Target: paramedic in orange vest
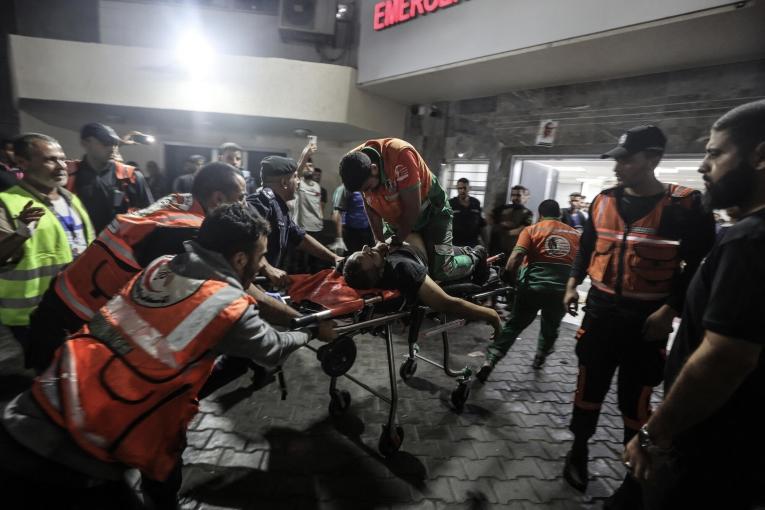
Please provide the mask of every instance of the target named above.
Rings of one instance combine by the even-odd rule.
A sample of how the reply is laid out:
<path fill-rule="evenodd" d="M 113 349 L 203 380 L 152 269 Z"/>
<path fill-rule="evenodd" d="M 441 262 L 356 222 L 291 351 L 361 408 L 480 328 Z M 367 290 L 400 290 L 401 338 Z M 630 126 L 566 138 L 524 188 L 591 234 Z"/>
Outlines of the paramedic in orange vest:
<path fill-rule="evenodd" d="M 198 410 L 197 393 L 206 381 L 217 354 L 241 355 L 271 368 L 314 337 L 328 341 L 336 335 L 330 322 L 291 332 L 278 332 L 261 319 L 255 300 L 246 292 L 259 268 L 267 246 L 268 224 L 242 202 L 219 206 L 203 221 L 196 241 L 185 242 L 185 253 L 155 259 L 96 314 L 88 325 L 71 337 L 58 351 L 52 365 L 34 381 L 32 388 L 13 399 L 2 412 L 2 425 L 18 443 L 39 455 L 75 470 L 100 479 L 119 468 L 137 468 L 142 472 L 143 491 L 158 508 L 174 508 L 181 479 L 181 459 L 188 424 Z M 32 480 L 39 487 L 45 480 Z"/>
<path fill-rule="evenodd" d="M 62 344 L 68 334 L 73 333 L 90 320 L 95 313 L 134 276 L 151 261 L 162 255 L 183 253 L 183 242 L 194 238 L 206 214 L 222 204 L 243 201 L 245 194 L 245 182 L 236 169 L 223 163 L 211 163 L 199 171 L 194 180 L 191 194 L 172 194 L 161 199 L 150 207 L 128 215 L 118 215 L 78 259 L 63 270 L 53 281 L 31 317 L 29 364 L 39 372 L 48 366 L 56 349 Z"/>
<path fill-rule="evenodd" d="M 110 126 L 98 123 L 89 123 L 81 128 L 81 143 L 86 152 L 82 159 L 68 162 L 69 179 L 67 189 L 76 194 L 83 203 L 91 219 L 97 233 L 107 226 L 117 214 L 148 207 L 154 200 L 141 172 L 135 168 L 122 162 L 118 150 L 119 144 L 130 144 L 135 142 L 128 140 L 123 141 Z"/>
<path fill-rule="evenodd" d="M 418 152 L 408 142 L 395 138 L 387 138 L 367 141 L 346 155 L 340 163 L 340 175 L 347 192 L 362 192 L 369 221 L 375 239 L 378 243 L 385 241 L 388 228 L 392 237 L 392 245 L 398 246 L 413 232 L 420 233 L 425 242 L 430 274 L 434 280 L 445 281 L 467 277 L 477 268 L 475 277 L 480 280 L 489 275 L 485 267 L 486 250 L 482 247 L 453 247 L 452 221 L 453 213 L 445 192 L 437 179 Z"/>
<path fill-rule="evenodd" d="M 506 264 L 506 281 L 514 281 L 520 267 L 521 271 L 517 279 L 517 289 L 509 318 L 500 334 L 487 349 L 486 362 L 475 376 L 484 383 L 496 365 L 507 353 L 518 337 L 534 320 L 541 310 L 541 321 L 536 353 L 532 367 L 540 370 L 548 355 L 553 349 L 558 336 L 559 327 L 565 312 L 561 304 L 572 265 L 579 246 L 579 231 L 560 221 L 561 213 L 559 204 L 554 200 L 543 200 L 538 207 L 539 221 L 523 230 Z"/>
<path fill-rule="evenodd" d="M 575 488 L 584 491 L 587 483 L 588 440 L 595 432 L 600 409 L 618 366 L 618 401 L 623 420 L 625 444 L 635 435 L 650 415 L 650 399 L 653 388 L 661 382 L 663 375 L 665 350 L 673 319 L 681 313 L 686 286 L 714 242 L 714 218 L 702 208 L 700 192 L 685 187 L 659 182 L 653 174 L 665 151 L 666 137 L 658 127 L 647 125 L 630 129 L 619 138 L 617 146 L 601 157 L 615 159 L 616 187 L 602 191 L 592 202 L 564 298 L 564 305 L 572 315 L 577 313 L 579 296 L 576 288 L 588 274 L 593 284 L 587 296 L 584 318 L 576 336 L 579 374 L 570 429 L 574 435 L 574 443 L 566 458 L 564 477 Z M 639 486 L 629 476 L 609 502 L 609 508 L 616 508 L 623 499 L 640 502 Z"/>

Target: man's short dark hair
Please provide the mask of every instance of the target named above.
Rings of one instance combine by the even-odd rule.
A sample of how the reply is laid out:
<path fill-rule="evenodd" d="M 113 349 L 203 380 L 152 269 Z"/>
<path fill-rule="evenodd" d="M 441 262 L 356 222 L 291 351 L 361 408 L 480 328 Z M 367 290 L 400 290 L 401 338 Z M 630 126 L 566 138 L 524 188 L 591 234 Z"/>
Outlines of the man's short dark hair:
<path fill-rule="evenodd" d="M 570 193 L 569 198 L 573 198 L 576 197 L 580 198 L 584 198 L 584 196 L 582 193 L 578 192 L 572 192 L 574 193 Z"/>
<path fill-rule="evenodd" d="M 374 272 L 364 270 L 360 257 L 355 257 L 352 255 L 346 259 L 343 270 L 343 275 L 348 286 L 355 289 L 368 289 L 375 288 L 379 282 L 379 275 Z"/>
<path fill-rule="evenodd" d="M 200 162 L 204 164 L 206 160 L 204 156 L 197 154 L 193 155 L 190 155 L 186 160 L 187 163 L 194 163 L 196 164 Z"/>
<path fill-rule="evenodd" d="M 314 167 L 313 171 L 316 172 L 323 173 L 322 169 L 317 167 Z"/>
<path fill-rule="evenodd" d="M 269 224 L 247 205 L 240 203 L 232 203 L 219 206 L 206 216 L 200 228 L 196 241 L 204 248 L 219 253 L 228 258 L 239 252 L 250 254 L 254 251 L 258 239 L 269 234 L 270 230 Z"/>
<path fill-rule="evenodd" d="M 528 194 L 529 190 L 524 186 L 520 185 L 516 185 L 511 188 L 511 192 L 514 191 L 520 191 L 525 194 Z"/>
<path fill-rule="evenodd" d="M 16 138 L 13 143 L 14 145 L 14 151 L 15 157 L 19 157 L 29 160 L 31 156 L 32 145 L 37 142 L 49 143 L 53 144 L 60 145 L 57 140 L 47 135 L 39 133 L 25 133 Z"/>
<path fill-rule="evenodd" d="M 197 199 L 203 201 L 207 200 L 216 191 L 221 191 L 227 196 L 240 191 L 239 181 L 236 177 L 240 175 L 237 169 L 231 165 L 221 162 L 212 162 L 202 167 L 194 176 L 192 183 L 191 193 Z"/>
<path fill-rule="evenodd" d="M 237 144 L 233 142 L 226 142 L 221 145 L 218 150 L 219 153 L 223 153 L 229 151 L 243 151 L 242 147 Z"/>
<path fill-rule="evenodd" d="M 538 210 L 540 217 L 547 217 L 560 218 L 561 214 L 560 206 L 556 200 L 548 199 L 541 202 L 538 207 Z"/>
<path fill-rule="evenodd" d="M 339 170 L 340 176 L 344 186 L 350 192 L 360 191 L 363 184 L 371 176 L 371 168 L 372 162 L 370 156 L 360 151 L 350 153 L 343 157 L 340 163 Z"/>
<path fill-rule="evenodd" d="M 741 105 L 727 112 L 712 125 L 712 129 L 716 131 L 726 131 L 743 156 L 744 155 L 754 149 L 757 145 L 765 140 L 765 100 L 759 100 Z"/>
<path fill-rule="evenodd" d="M 467 178 L 461 177 L 463 178 L 458 179 L 457 183 L 464 183 L 464 184 L 469 186 L 469 181 Z"/>

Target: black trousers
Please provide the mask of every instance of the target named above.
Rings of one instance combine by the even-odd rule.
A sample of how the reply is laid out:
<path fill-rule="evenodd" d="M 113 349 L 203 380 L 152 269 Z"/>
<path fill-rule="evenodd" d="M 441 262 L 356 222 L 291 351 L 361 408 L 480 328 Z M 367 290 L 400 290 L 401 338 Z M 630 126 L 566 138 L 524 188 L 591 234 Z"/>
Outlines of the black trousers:
<path fill-rule="evenodd" d="M 618 367 L 617 389 L 618 403 L 624 425 L 624 443 L 629 441 L 650 416 L 650 398 L 654 387 L 661 383 L 663 378 L 666 341 L 648 342 L 644 340 L 642 332 L 646 318 L 661 306 L 662 302 L 648 303 L 616 303 L 605 307 L 593 300 L 591 291 L 585 311 L 585 316 L 576 336 L 576 353 L 578 358 L 579 372 L 570 429 L 579 441 L 586 440 L 594 435 L 602 404 L 609 389 L 615 372 Z"/>
<path fill-rule="evenodd" d="M 52 361 L 56 350 L 61 346 L 69 335 L 78 331 L 85 322 L 72 312 L 53 289 L 56 281 L 55 277 L 36 309 L 31 314 L 27 345 L 25 350 L 26 362 L 27 366 L 34 369 L 39 373 L 45 370 Z"/>

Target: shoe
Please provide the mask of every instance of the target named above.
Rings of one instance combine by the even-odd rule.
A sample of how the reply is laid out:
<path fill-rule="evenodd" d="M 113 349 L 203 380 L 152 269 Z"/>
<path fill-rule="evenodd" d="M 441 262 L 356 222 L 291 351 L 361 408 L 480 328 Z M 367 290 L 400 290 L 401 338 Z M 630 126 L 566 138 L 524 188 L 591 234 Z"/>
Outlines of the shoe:
<path fill-rule="evenodd" d="M 476 374 L 476 378 L 482 383 L 486 383 L 486 382 L 494 367 L 493 365 L 487 362 L 482 366 Z"/>
<path fill-rule="evenodd" d="M 566 456 L 563 474 L 565 480 L 574 488 L 581 492 L 585 492 L 588 482 L 588 467 L 587 469 L 588 457 L 586 448 L 583 453 L 575 453 L 573 448 Z"/>
<path fill-rule="evenodd" d="M 603 503 L 603 510 L 643 510 L 642 493 L 640 485 L 632 476 L 627 475 L 618 489 L 608 498 Z"/>
<path fill-rule="evenodd" d="M 534 359 L 532 366 L 533 369 L 538 370 L 542 368 L 545 362 L 546 358 L 546 356 L 541 354 L 537 354 Z"/>
<path fill-rule="evenodd" d="M 490 269 L 487 262 L 488 254 L 486 248 L 481 245 L 480 245 L 467 249 L 473 259 L 474 264 L 473 267 L 473 284 L 482 285 L 489 279 L 490 273 Z"/>
<path fill-rule="evenodd" d="M 252 371 L 251 386 L 254 390 L 258 390 L 270 384 L 276 380 L 275 372 L 259 365 L 252 364 L 250 367 Z"/>

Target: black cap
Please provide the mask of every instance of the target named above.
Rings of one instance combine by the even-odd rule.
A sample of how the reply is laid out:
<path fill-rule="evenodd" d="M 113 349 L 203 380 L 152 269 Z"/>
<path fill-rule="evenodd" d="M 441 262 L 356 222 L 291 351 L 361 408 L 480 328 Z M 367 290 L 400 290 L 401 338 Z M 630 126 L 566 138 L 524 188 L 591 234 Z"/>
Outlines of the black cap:
<path fill-rule="evenodd" d="M 636 127 L 630 129 L 620 136 L 616 147 L 601 155 L 601 159 L 610 158 L 618 158 L 637 153 L 642 151 L 649 150 L 660 152 L 664 152 L 666 145 L 666 137 L 662 131 L 658 127 L 651 125 L 645 125 Z"/>
<path fill-rule="evenodd" d="M 105 145 L 120 145 L 121 140 L 115 131 L 109 126 L 99 123 L 89 123 L 82 127 L 81 132 L 81 139 L 84 139 L 88 137 L 93 137 L 97 139 Z"/>
<path fill-rule="evenodd" d="M 290 175 L 296 172 L 297 168 L 296 162 L 290 158 L 278 156 L 268 156 L 261 161 L 261 179 L 265 179 L 269 177 Z"/>

